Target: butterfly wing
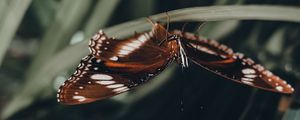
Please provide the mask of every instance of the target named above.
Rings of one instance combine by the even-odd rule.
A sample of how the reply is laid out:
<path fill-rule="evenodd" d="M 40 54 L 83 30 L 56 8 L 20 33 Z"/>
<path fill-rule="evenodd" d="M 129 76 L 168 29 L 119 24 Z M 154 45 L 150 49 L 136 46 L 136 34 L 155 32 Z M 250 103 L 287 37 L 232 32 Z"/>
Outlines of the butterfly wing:
<path fill-rule="evenodd" d="M 82 59 L 74 74 L 59 88 L 57 96 L 58 101 L 64 104 L 75 104 L 86 103 L 94 101 L 99 99 L 103 99 L 107 97 L 112 96 L 117 94 L 128 90 L 130 85 L 129 86 L 128 78 L 124 78 L 119 76 L 121 75 L 113 74 L 109 73 L 110 70 L 106 67 L 105 68 L 104 62 L 95 58 L 91 55 L 89 55 Z"/>
<path fill-rule="evenodd" d="M 120 62 L 124 61 L 128 61 L 128 59 L 132 60 L 133 57 L 135 61 L 139 61 L 140 59 L 144 59 L 144 56 L 136 56 L 140 54 L 136 54 L 133 52 L 140 52 L 147 51 L 148 48 L 143 48 L 142 46 L 148 45 L 149 46 L 153 45 L 153 43 L 150 38 L 154 34 L 151 32 L 142 34 L 137 34 L 133 37 L 124 40 L 120 40 L 113 38 L 108 38 L 103 31 L 99 31 L 90 41 L 89 45 L 90 53 L 96 57 L 102 59 L 112 61 L 116 61 Z"/>
<path fill-rule="evenodd" d="M 167 42 L 159 46 L 158 45 L 162 40 L 166 38 L 166 30 L 159 24 L 157 23 L 153 25 L 152 31 L 139 34 L 136 33 L 134 36 L 124 40 L 120 40 L 113 38 L 111 38 L 107 37 L 105 33 L 101 30 L 96 34 L 94 35 L 90 41 L 89 45 L 90 53 L 96 57 L 102 59 L 112 61 L 116 61 L 121 63 L 130 61 L 131 62 L 149 62 L 146 60 L 150 58 L 155 60 L 157 57 L 166 56 L 164 55 L 157 55 L 160 54 L 166 54 L 177 52 L 176 49 L 170 47 L 174 42 L 169 43 Z M 154 52 L 149 52 L 150 50 Z M 164 51 L 162 52 L 159 51 Z M 156 52 L 161 52 L 159 53 Z"/>
<path fill-rule="evenodd" d="M 60 87 L 57 95 L 58 101 L 63 104 L 72 105 L 92 102 L 98 100 L 105 99 L 129 90 L 134 87 L 143 83 L 155 76 L 167 67 L 174 59 L 173 51 L 177 51 L 168 47 L 167 48 L 168 43 L 162 46 L 157 46 L 154 38 L 151 32 L 140 34 L 136 34 L 134 37 L 123 40 L 118 40 L 106 37 L 104 33 L 100 31 L 97 35 L 92 38 L 89 45 L 91 54 L 82 59 L 74 74 Z"/>
<path fill-rule="evenodd" d="M 227 47 L 226 45 L 220 44 L 214 40 L 210 40 L 198 37 L 193 34 L 189 33 L 182 34 L 178 30 L 176 34 L 180 34 L 183 36 L 184 48 L 190 60 L 196 64 L 207 69 L 208 70 L 233 81 L 248 85 L 267 90 L 275 92 L 287 93 L 291 93 L 294 91 L 292 87 L 283 80 L 277 76 L 273 74 L 268 70 L 267 70 L 262 66 L 256 63 L 251 59 L 247 57 L 240 53 L 234 53 L 232 49 Z"/>
<path fill-rule="evenodd" d="M 130 89 L 147 81 L 165 69 L 169 62 L 162 59 L 150 65 L 144 65 L 142 66 L 138 64 L 123 64 L 107 61 L 100 60 L 91 55 L 90 55 L 83 59 L 77 68 L 76 72 L 59 88 L 58 95 L 58 101 L 64 104 L 72 105 L 73 104 L 79 104 L 92 102 L 98 100 L 104 99 L 121 93 L 129 90 Z"/>

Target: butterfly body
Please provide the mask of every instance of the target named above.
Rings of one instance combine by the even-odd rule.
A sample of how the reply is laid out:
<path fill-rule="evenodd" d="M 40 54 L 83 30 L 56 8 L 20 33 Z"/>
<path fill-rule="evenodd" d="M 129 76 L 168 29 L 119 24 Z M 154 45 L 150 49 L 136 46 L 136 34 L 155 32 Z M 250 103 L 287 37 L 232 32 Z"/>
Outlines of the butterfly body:
<path fill-rule="evenodd" d="M 190 61 L 197 65 L 202 67 L 216 74 L 236 82 L 275 92 L 288 93 L 293 92 L 293 88 L 284 81 L 267 70 L 260 65 L 253 63 L 255 62 L 239 53 L 234 53 L 233 50 L 224 45 L 213 40 L 205 39 L 191 33 L 180 31 L 179 30 L 167 31 L 161 24 L 154 23 L 151 31 L 138 34 L 136 34 L 132 37 L 123 40 L 119 40 L 114 38 L 108 38 L 103 31 L 100 31 L 93 36 L 89 43 L 90 55 L 89 55 L 82 59 L 74 74 L 59 88 L 57 96 L 59 102 L 69 105 L 79 104 L 92 102 L 98 100 L 105 99 L 127 91 L 148 81 L 152 78 L 157 75 L 175 61 L 179 63 L 184 67 L 188 67 Z"/>

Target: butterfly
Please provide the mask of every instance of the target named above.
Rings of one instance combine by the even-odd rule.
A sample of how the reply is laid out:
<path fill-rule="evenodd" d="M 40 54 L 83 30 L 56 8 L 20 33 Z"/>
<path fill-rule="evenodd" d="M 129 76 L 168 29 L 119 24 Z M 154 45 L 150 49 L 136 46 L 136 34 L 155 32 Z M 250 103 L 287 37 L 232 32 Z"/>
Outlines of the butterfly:
<path fill-rule="evenodd" d="M 227 79 L 243 84 L 275 92 L 284 93 L 291 93 L 295 90 L 283 80 L 249 58 L 240 53 L 233 52 L 233 50 L 225 45 L 219 43 L 214 40 L 206 39 L 191 33 L 178 30 L 169 31 L 162 25 L 158 23 L 153 23 L 152 29 L 153 30 L 141 33 L 137 33 L 133 36 L 126 39 L 121 40 L 114 38 L 110 38 L 101 30 L 92 37 L 89 43 L 90 54 L 82 59 L 75 72 L 69 79 L 65 81 L 58 91 L 57 98 L 58 102 L 68 105 L 73 105 L 93 102 L 99 100 L 105 99 L 119 94 L 125 92 L 146 82 L 160 73 L 172 63 L 176 62 L 180 64 L 184 67 L 188 67 L 190 62 L 191 62 Z"/>

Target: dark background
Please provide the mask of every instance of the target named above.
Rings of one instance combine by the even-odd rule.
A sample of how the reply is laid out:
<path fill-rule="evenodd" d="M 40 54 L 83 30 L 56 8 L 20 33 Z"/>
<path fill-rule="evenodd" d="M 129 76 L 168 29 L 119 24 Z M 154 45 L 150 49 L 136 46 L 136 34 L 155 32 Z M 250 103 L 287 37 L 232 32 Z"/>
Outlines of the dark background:
<path fill-rule="evenodd" d="M 183 69 L 177 65 L 170 66 L 170 73 L 164 72 L 152 81 L 142 86 L 123 95 L 109 99 L 88 104 L 72 106 L 65 106 L 56 102 L 57 79 L 52 82 L 48 85 L 55 87 L 49 92 L 42 92 L 37 96 L 31 96 L 34 100 L 27 106 L 12 114 L 8 119 L 12 120 L 55 119 L 90 120 L 98 119 L 105 120 L 278 120 L 282 119 L 287 120 L 299 120 L 300 111 L 299 108 L 300 98 L 298 90 L 299 86 L 300 68 L 300 45 L 299 41 L 300 37 L 300 27 L 299 23 L 268 21 L 245 20 L 241 21 L 208 22 L 200 31 L 194 31 L 198 23 L 191 23 L 187 26 L 187 30 L 208 37 L 215 39 L 231 47 L 236 51 L 243 52 L 284 79 L 296 89 L 295 93 L 291 95 L 285 95 L 261 90 L 229 81 L 210 72 L 196 66 L 192 65 L 188 68 Z M 7 51 L 0 70 L 0 111 L 4 111 L 8 102 L 14 97 L 25 84 L 25 76 L 30 73 L 27 72 L 32 66 L 38 52 L 45 48 L 41 47 L 41 43 L 46 33 L 53 23 L 60 7 L 64 0 L 33 0 L 26 11 L 25 14 Z M 106 17 L 108 20 L 95 28 L 109 27 L 120 23 L 155 14 L 182 8 L 201 6 L 226 5 L 247 5 L 251 4 L 268 5 L 283 5 L 299 7 L 300 1 L 294 0 L 200 0 L 124 0 L 117 3 L 113 11 Z M 55 48 L 57 52 L 68 46 L 71 40 L 87 28 L 87 25 L 93 12 L 97 12 L 96 7 L 98 0 L 93 0 L 86 10 L 86 12 L 79 17 L 81 20 L 75 23 L 73 28 L 65 36 L 65 40 L 60 42 L 59 47 Z M 70 67 L 70 71 L 62 74 L 63 78 L 68 77 L 75 69 Z M 169 26 L 180 28 L 182 24 L 172 24 Z M 46 59 L 39 64 L 47 64 Z M 88 39 L 92 35 L 88 33 L 86 35 Z M 59 33 L 54 32 L 52 37 Z M 61 23 L 67 22 L 62 19 Z M 32 87 L 36 86 L 32 83 Z"/>

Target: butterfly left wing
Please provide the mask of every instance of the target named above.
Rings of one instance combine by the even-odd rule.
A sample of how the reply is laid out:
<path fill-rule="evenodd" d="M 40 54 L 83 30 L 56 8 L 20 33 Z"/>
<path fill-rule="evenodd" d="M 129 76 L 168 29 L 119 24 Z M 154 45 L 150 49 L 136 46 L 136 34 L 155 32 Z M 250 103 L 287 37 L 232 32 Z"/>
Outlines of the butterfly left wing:
<path fill-rule="evenodd" d="M 142 84 L 158 74 L 163 70 L 175 59 L 174 57 L 176 50 L 174 47 L 167 47 L 170 45 L 174 45 L 174 43 L 166 43 L 161 46 L 158 46 L 155 41 L 161 41 L 156 36 L 156 31 L 161 29 L 153 27 L 155 28 L 153 33 L 147 32 L 141 34 L 137 34 L 134 36 L 124 40 L 117 40 L 113 38 L 109 38 L 101 31 L 94 36 L 91 40 L 89 46 L 91 54 L 84 58 L 82 60 L 75 72 L 59 89 L 57 96 L 59 102 L 63 104 L 72 105 L 92 102 L 98 100 L 105 99 L 124 92 L 138 85 Z"/>
<path fill-rule="evenodd" d="M 174 31 L 174 34 L 178 34 L 182 36 L 183 46 L 189 59 L 196 64 L 206 69 L 226 78 L 234 81 L 240 83 L 267 90 L 275 92 L 287 93 L 291 93 L 295 90 L 283 80 L 277 76 L 273 74 L 268 70 L 267 70 L 262 66 L 256 63 L 251 59 L 247 57 L 240 53 L 234 53 L 232 49 L 228 48 L 226 45 L 220 44 L 214 40 L 210 40 L 202 38 L 190 33 L 182 33 L 179 31 Z"/>
<path fill-rule="evenodd" d="M 110 64 L 119 64 L 117 63 L 112 63 L 108 61 L 99 60 L 92 55 L 89 55 L 81 60 L 81 62 L 77 68 L 75 73 L 59 88 L 57 96 L 58 102 L 63 104 L 70 105 L 86 103 L 92 102 L 98 100 L 105 99 L 127 91 L 132 88 L 147 81 L 159 73 L 167 66 L 168 62 L 161 60 L 156 63 L 149 66 L 141 66 L 143 69 L 139 72 L 135 71 L 137 70 L 132 71 L 125 68 L 129 66 L 124 63 L 124 67 L 116 66 L 110 66 Z M 135 66 L 138 68 L 136 69 L 142 68 L 139 65 L 129 65 L 130 67 Z"/>

